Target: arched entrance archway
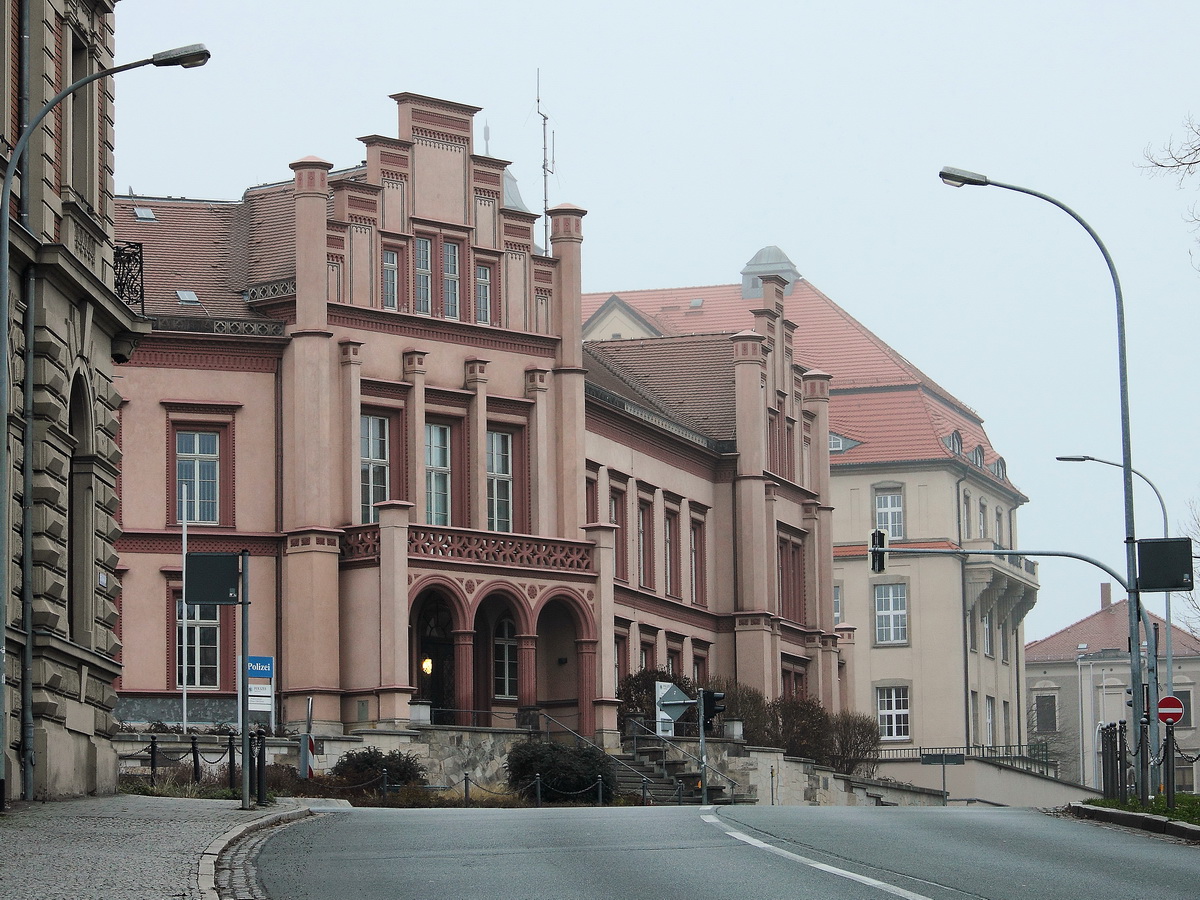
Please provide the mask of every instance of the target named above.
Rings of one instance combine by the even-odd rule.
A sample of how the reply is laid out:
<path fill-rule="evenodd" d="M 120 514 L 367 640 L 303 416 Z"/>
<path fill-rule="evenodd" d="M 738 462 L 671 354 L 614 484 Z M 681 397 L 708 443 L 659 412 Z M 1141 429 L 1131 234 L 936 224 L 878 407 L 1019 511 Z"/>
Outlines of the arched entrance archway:
<path fill-rule="evenodd" d="M 453 724 L 456 691 L 454 641 L 453 636 L 454 622 L 452 610 L 446 599 L 436 591 L 431 591 L 422 598 L 420 609 L 415 621 L 414 684 L 417 689 L 415 699 L 429 701 L 431 708 L 433 724 Z"/>

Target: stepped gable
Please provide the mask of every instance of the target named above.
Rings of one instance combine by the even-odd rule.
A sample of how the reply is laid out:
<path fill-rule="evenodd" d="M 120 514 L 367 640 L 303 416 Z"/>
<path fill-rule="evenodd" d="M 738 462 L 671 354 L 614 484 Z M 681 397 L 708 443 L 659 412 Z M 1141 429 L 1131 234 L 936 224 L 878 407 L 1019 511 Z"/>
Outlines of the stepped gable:
<path fill-rule="evenodd" d="M 644 398 L 626 397 L 657 411 L 678 423 L 716 440 L 730 440 L 735 438 L 733 367 L 733 346 L 727 334 L 686 335 L 623 341 L 596 341 L 585 343 L 585 350 L 603 362 L 613 376 L 622 379 L 627 390 L 633 388 Z M 589 372 L 589 378 L 599 386 L 613 391 L 600 377 Z"/>
<path fill-rule="evenodd" d="M 1047 637 L 1027 644 L 1025 652 L 1027 662 L 1073 660 L 1082 653 L 1093 653 L 1105 650 L 1112 650 L 1127 653 L 1130 633 L 1128 599 L 1122 599 Z M 1173 656 L 1200 656 L 1200 639 L 1177 626 L 1172 626 Z M 1147 610 L 1150 621 L 1159 625 L 1160 634 L 1165 637 L 1159 641 L 1165 647 L 1166 622 Z M 1087 650 L 1078 649 L 1081 644 L 1087 644 Z"/>

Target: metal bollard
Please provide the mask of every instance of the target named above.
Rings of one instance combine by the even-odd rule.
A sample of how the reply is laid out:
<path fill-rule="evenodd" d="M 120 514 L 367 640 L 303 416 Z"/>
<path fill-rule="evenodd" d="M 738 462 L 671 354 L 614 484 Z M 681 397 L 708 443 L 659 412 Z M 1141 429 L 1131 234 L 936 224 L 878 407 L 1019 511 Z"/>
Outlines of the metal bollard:
<path fill-rule="evenodd" d="M 231 731 L 228 735 L 227 755 L 228 753 L 228 786 L 230 791 L 235 791 L 237 787 L 235 775 L 235 751 L 234 747 L 235 741 L 234 735 Z"/>
<path fill-rule="evenodd" d="M 191 750 L 193 774 L 194 783 L 199 784 L 201 781 L 201 775 L 200 756 L 198 746 L 198 737 L 195 735 L 191 735 Z"/>
<path fill-rule="evenodd" d="M 596 784 L 597 796 L 597 806 L 604 806 L 603 797 L 603 777 L 598 775 Z"/>
<path fill-rule="evenodd" d="M 382 799 L 385 804 L 387 800 L 389 791 L 388 770 L 385 768 L 382 769 Z"/>
<path fill-rule="evenodd" d="M 266 768 L 266 740 L 267 736 L 265 731 L 261 730 L 258 733 L 259 743 L 258 747 L 257 796 L 257 803 L 260 805 L 265 805 L 267 801 L 266 778 L 265 770 Z"/>
<path fill-rule="evenodd" d="M 542 778 L 540 773 L 535 773 L 536 804 L 537 808 L 540 808 L 542 804 Z"/>
<path fill-rule="evenodd" d="M 256 776 L 254 735 L 251 733 L 249 739 L 249 752 L 243 757 L 242 764 L 245 770 L 250 787 L 250 792 L 253 793 L 253 788 L 256 783 Z"/>
<path fill-rule="evenodd" d="M 642 782 L 642 805 L 644 806 L 648 805 L 648 787 L 649 781 L 647 777 L 643 775 Z"/>
<path fill-rule="evenodd" d="M 464 775 L 464 807 L 470 807 L 470 775 Z"/>
<path fill-rule="evenodd" d="M 158 764 L 158 758 L 157 735 L 151 735 L 150 742 L 150 758 L 151 780 L 151 785 L 156 787 L 156 780 Z"/>

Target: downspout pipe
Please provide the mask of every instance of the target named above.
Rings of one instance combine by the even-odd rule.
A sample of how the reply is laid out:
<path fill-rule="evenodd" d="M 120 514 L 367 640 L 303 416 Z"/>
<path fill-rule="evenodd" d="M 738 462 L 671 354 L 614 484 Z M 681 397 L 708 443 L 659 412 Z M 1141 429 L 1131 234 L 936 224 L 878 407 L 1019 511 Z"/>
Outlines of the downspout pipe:
<path fill-rule="evenodd" d="M 22 712 L 21 717 L 22 739 L 21 744 L 22 800 L 34 800 L 34 769 L 36 765 L 32 692 L 32 678 L 34 641 L 33 624 L 33 555 L 31 551 L 33 540 L 33 422 L 35 305 L 33 301 L 36 275 L 36 263 L 26 266 L 23 293 L 25 299 L 24 324 L 24 359 L 22 411 L 22 481 L 21 564 L 22 578 L 21 595 L 22 625 L 25 635 L 21 674 Z"/>
<path fill-rule="evenodd" d="M 964 746 L 969 746 L 970 735 L 969 685 L 970 681 L 969 664 L 969 653 L 970 637 L 967 631 L 969 620 L 967 605 L 967 577 L 966 568 L 967 560 L 964 556 L 960 563 L 960 591 L 962 599 L 962 632 L 963 642 L 962 649 L 963 671 L 963 700 Z M 957 541 L 960 547 L 963 543 L 962 486 L 966 479 L 965 474 L 955 482 Z"/>

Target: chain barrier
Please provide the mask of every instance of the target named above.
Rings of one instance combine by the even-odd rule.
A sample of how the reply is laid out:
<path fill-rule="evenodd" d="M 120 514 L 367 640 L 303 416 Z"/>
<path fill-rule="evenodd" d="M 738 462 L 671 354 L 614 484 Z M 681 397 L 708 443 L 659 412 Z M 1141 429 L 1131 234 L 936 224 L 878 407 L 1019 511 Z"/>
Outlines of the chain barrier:
<path fill-rule="evenodd" d="M 1177 758 L 1182 758 L 1186 763 L 1193 764 L 1200 760 L 1200 751 L 1198 751 L 1196 756 L 1191 756 L 1184 752 L 1180 747 L 1177 740 L 1173 738 L 1174 747 Z"/>

